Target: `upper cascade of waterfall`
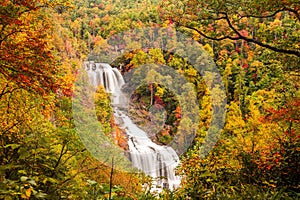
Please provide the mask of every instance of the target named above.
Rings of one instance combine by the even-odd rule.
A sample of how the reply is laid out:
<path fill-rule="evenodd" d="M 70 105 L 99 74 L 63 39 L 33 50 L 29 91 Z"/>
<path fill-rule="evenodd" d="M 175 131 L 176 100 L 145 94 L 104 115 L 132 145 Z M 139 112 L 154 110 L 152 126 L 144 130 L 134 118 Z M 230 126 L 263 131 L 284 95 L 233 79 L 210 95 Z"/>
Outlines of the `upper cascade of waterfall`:
<path fill-rule="evenodd" d="M 109 64 L 105 63 L 96 63 L 92 61 L 88 61 L 84 63 L 85 67 L 85 68 L 88 72 L 88 75 L 90 83 L 96 87 L 100 85 L 102 85 L 108 93 L 119 93 L 121 88 L 124 84 L 124 80 L 121 74 L 118 69 L 114 68 L 112 68 Z"/>

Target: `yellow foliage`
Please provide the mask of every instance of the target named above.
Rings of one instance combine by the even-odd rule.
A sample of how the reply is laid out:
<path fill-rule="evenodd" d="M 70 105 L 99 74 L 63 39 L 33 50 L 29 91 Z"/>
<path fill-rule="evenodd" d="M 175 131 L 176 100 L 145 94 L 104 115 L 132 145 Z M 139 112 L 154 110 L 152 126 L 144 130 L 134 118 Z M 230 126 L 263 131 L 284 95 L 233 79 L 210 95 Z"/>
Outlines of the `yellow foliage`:
<path fill-rule="evenodd" d="M 28 188 L 25 193 L 26 197 L 30 197 L 31 196 L 32 188 Z"/>
<path fill-rule="evenodd" d="M 204 45 L 203 48 L 208 52 L 211 57 L 215 56 L 214 55 L 213 49 L 211 47 L 208 43 Z"/>
<path fill-rule="evenodd" d="M 192 38 L 197 41 L 199 41 L 201 37 L 199 33 L 196 31 L 192 31 Z"/>
<path fill-rule="evenodd" d="M 273 29 L 274 28 L 282 25 L 282 21 L 278 20 L 280 19 L 276 19 L 272 22 L 270 22 L 270 28 Z"/>
<path fill-rule="evenodd" d="M 164 89 L 163 88 L 158 86 L 157 88 L 156 86 L 156 91 L 155 95 L 161 97 L 162 97 L 164 93 Z"/>
<path fill-rule="evenodd" d="M 212 106 L 211 97 L 209 95 L 205 95 L 202 100 L 202 109 L 200 111 L 200 127 L 205 127 L 207 130 L 209 126 L 211 121 L 211 112 Z"/>
<path fill-rule="evenodd" d="M 244 132 L 245 125 L 245 121 L 243 120 L 241 111 L 239 107 L 236 102 L 232 102 L 228 107 L 227 105 L 227 112 L 226 121 L 225 130 L 233 134 L 234 135 L 238 135 Z"/>
<path fill-rule="evenodd" d="M 252 62 L 251 65 L 253 67 L 254 67 L 258 68 L 263 66 L 263 63 L 259 61 L 256 60 Z"/>
<path fill-rule="evenodd" d="M 247 52 L 248 58 L 247 60 L 249 61 L 252 61 L 254 57 L 254 52 L 250 50 Z"/>
<path fill-rule="evenodd" d="M 270 107 L 274 103 L 275 91 L 258 90 L 258 91 L 253 93 L 250 97 L 247 98 L 248 103 L 248 107 L 249 113 L 243 119 L 242 113 L 237 103 L 233 102 L 228 106 L 227 116 L 226 121 L 227 122 L 224 129 L 226 132 L 230 133 L 235 137 L 227 140 L 227 145 L 234 145 L 238 151 L 232 153 L 237 154 L 241 151 L 252 153 L 259 149 L 263 154 L 270 150 L 270 145 L 274 137 L 274 131 L 279 129 L 278 125 L 264 122 L 260 119 L 264 116 L 261 112 L 261 107 L 266 108 Z"/>

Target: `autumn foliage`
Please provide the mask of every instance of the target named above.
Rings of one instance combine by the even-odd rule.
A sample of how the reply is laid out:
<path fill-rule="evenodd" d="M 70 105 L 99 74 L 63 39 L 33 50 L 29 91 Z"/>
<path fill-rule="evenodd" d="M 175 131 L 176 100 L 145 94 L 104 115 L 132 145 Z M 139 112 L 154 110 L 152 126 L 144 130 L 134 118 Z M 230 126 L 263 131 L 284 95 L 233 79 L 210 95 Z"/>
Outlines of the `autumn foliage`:
<path fill-rule="evenodd" d="M 0 24 L 1 34 L 0 41 L 0 72 L 2 76 L 10 82 L 14 82 L 24 89 L 33 90 L 41 94 L 50 91 L 56 92 L 62 84 L 62 79 L 65 72 L 58 62 L 54 52 L 55 50 L 51 44 L 51 33 L 53 29 L 50 16 L 44 11 L 50 7 L 55 5 L 55 3 L 51 4 L 46 1 L 18 1 L 14 3 L 11 1 L 2 1 L 1 6 L 0 15 L 1 19 Z"/>
<path fill-rule="evenodd" d="M 299 59 L 300 11 L 299 2 L 292 0 L 241 1 L 233 0 L 224 1 L 182 0 L 150 1 L 116 0 L 56 0 L 1 0 L 0 5 L 0 199 L 108 199 L 110 188 L 112 199 L 299 199 L 300 125 Z M 192 86 L 197 95 L 198 104 L 179 103 L 189 96 L 188 92 L 180 99 L 164 85 L 153 83 L 136 88 L 131 100 L 131 113 L 139 126 L 153 134 L 151 139 L 160 144 L 169 144 L 175 138 L 182 145 L 186 136 L 193 137 L 192 144 L 181 157 L 181 162 L 177 172 L 182 178 L 181 187 L 173 191 L 164 190 L 160 195 L 150 193 L 142 187 L 146 184 L 151 185 L 151 178 L 141 173 L 130 173 L 113 170 L 112 189 L 109 184 L 111 169 L 110 164 L 99 162 L 89 153 L 78 136 L 72 113 L 73 84 L 84 60 L 102 61 L 107 51 L 116 48 L 109 45 L 109 38 L 113 35 L 131 29 L 139 29 L 148 27 L 164 27 L 170 30 L 175 29 L 188 36 L 201 45 L 216 64 L 223 82 L 227 100 L 226 109 L 226 120 L 219 139 L 207 156 L 201 158 L 199 154 L 211 123 L 212 113 L 211 91 L 205 84 L 203 78 L 187 60 L 160 48 L 142 49 L 136 44 L 136 49 L 121 56 L 109 64 L 125 73 L 149 63 L 162 64 L 170 66 L 185 78 Z M 127 150 L 126 136 L 123 130 L 116 126 L 108 96 L 100 87 L 95 94 L 96 116 L 102 127 L 106 136 L 112 138 L 116 144 Z M 148 77 L 174 81 L 169 77 L 152 71 Z M 199 116 L 199 122 L 195 123 L 190 116 Z M 157 124 L 151 125 L 151 119 L 159 119 Z M 186 109 L 190 110 L 190 115 L 183 115 Z M 189 84 L 177 86 L 183 89 Z M 143 74 L 143 69 L 135 75 Z"/>

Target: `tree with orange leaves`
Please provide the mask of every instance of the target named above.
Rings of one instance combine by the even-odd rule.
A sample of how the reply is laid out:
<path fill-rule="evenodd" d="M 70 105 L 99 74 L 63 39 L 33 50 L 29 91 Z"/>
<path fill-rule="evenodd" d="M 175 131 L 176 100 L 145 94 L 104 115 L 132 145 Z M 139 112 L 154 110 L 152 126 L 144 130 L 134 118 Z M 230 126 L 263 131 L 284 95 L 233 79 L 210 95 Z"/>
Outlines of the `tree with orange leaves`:
<path fill-rule="evenodd" d="M 59 6 L 56 2 L 28 0 L 9 1 L 5 0 L 0 3 L 0 76 L 8 81 L 17 83 L 19 87 L 37 92 L 41 94 L 51 91 L 57 91 L 61 83 L 61 79 L 64 75 L 62 70 L 56 60 L 53 49 L 50 44 L 52 28 L 50 18 L 46 12 L 48 8 Z"/>

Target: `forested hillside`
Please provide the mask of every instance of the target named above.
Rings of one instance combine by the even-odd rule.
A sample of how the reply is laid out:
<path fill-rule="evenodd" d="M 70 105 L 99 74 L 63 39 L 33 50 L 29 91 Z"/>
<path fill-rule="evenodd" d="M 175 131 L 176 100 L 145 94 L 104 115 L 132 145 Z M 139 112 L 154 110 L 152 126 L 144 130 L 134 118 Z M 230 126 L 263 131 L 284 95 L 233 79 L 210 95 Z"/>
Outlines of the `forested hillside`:
<path fill-rule="evenodd" d="M 1 0 L 0 5 L 0 191 L 0 199 L 157 199 L 298 199 L 300 195 L 300 121 L 300 38 L 300 5 L 296 0 L 236 1 L 168 0 L 164 1 L 152 0 L 19 0 L 15 1 Z M 79 137 L 73 118 L 72 103 L 74 96 L 74 84 L 82 68 L 84 61 L 106 62 L 105 58 L 114 56 L 106 52 L 120 54 L 117 48 L 125 48 L 122 42 L 112 45 L 110 38 L 130 44 L 129 50 L 108 63 L 120 70 L 124 76 L 136 68 L 135 77 L 142 77 L 145 64 L 155 63 L 157 71 L 149 73 L 149 78 L 171 83 L 178 88 L 192 87 L 198 102 L 189 101 L 191 93 L 183 93 L 183 97 L 179 97 L 166 85 L 158 83 L 145 84 L 135 90 L 131 97 L 130 113 L 137 124 L 147 131 L 154 142 L 164 146 L 175 140 L 180 147 L 180 164 L 176 172 L 182 177 L 181 186 L 173 191 L 165 190 L 159 194 L 151 193 L 143 185 L 151 185 L 151 178 L 141 173 L 132 173 L 112 168 L 110 162 L 105 163 L 96 159 L 86 148 Z M 95 96 L 97 116 L 107 137 L 111 137 L 119 147 L 127 150 L 126 137 L 123 130 L 117 127 L 110 104 L 109 95 L 100 87 Z M 207 80 L 187 58 L 193 54 L 193 42 L 207 52 L 194 59 L 204 65 L 213 61 L 219 72 L 225 92 L 212 90 Z M 212 119 L 222 102 L 226 102 L 225 124 L 221 128 L 221 134 L 211 150 L 202 156 L 204 142 L 210 128 Z M 176 43 L 176 48 L 163 49 L 156 42 L 170 41 L 180 33 L 191 39 L 191 43 Z M 166 119 L 158 127 L 151 124 L 151 109 L 153 105 L 166 111 Z M 191 84 L 181 84 L 164 74 L 163 65 L 168 66 L 186 79 Z M 183 146 L 183 137 L 192 138 L 190 146 Z M 156 34 L 155 29 L 167 31 L 160 33 L 152 41 L 150 36 Z M 149 49 L 135 41 L 143 41 Z M 126 81 L 138 81 L 128 76 Z M 212 81 L 214 87 L 220 83 Z M 185 110 L 189 111 L 189 115 L 184 115 Z M 126 91 L 133 89 L 127 86 Z"/>

